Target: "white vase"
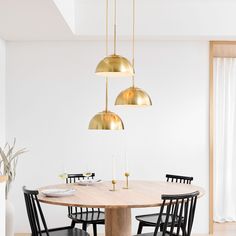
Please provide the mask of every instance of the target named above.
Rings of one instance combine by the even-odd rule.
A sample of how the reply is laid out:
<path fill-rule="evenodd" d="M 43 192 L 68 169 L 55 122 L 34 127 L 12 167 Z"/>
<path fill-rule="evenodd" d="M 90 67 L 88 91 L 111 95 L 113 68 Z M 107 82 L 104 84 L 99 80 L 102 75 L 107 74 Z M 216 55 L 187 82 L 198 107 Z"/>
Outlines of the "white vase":
<path fill-rule="evenodd" d="M 14 207 L 12 203 L 8 198 L 6 201 L 6 236 L 14 236 Z"/>

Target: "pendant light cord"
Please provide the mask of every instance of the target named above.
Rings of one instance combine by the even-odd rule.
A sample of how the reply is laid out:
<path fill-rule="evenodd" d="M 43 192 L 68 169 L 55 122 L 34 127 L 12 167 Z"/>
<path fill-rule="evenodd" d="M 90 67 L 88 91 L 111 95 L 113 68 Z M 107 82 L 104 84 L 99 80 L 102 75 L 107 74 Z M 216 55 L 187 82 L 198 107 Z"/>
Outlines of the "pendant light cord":
<path fill-rule="evenodd" d="M 117 3 L 116 5 L 116 0 L 114 0 L 114 56 L 116 53 L 116 43 L 117 39 L 116 24 L 116 17 L 117 19 L 116 12 L 116 7 Z"/>
<path fill-rule="evenodd" d="M 133 30 L 132 35 L 132 64 L 134 70 L 135 50 L 135 0 L 133 0 L 133 23 L 132 32 Z M 134 76 L 133 74 L 132 79 L 132 86 L 135 87 Z"/>
<path fill-rule="evenodd" d="M 106 95 L 105 108 L 106 113 L 108 110 L 108 77 L 106 77 Z"/>
<path fill-rule="evenodd" d="M 106 56 L 108 56 L 108 10 L 109 12 L 108 0 L 106 0 L 106 33 L 105 31 L 106 35 Z"/>
<path fill-rule="evenodd" d="M 106 0 L 106 56 L 108 56 L 108 0 Z M 108 77 L 106 77 L 106 89 L 105 104 L 105 110 L 107 113 L 108 109 Z"/>

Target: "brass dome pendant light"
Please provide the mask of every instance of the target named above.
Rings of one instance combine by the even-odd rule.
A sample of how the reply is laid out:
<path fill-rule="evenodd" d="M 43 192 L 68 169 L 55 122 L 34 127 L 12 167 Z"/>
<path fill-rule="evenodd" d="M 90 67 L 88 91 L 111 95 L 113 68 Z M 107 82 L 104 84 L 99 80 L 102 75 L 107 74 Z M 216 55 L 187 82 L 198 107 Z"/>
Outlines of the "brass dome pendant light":
<path fill-rule="evenodd" d="M 120 117 L 116 114 L 108 110 L 108 77 L 106 77 L 106 92 L 105 107 L 105 111 L 100 112 L 94 116 L 91 120 L 89 124 L 89 129 L 96 130 L 123 130 L 124 128 L 123 122 L 122 121 Z M 106 55 L 108 55 L 108 0 L 106 0 Z"/>
<path fill-rule="evenodd" d="M 134 75 L 134 70 L 132 65 L 127 58 L 121 56 L 116 54 L 116 43 L 117 39 L 116 28 L 116 0 L 114 0 L 114 53 L 111 55 L 106 55 L 106 57 L 101 60 L 97 66 L 95 74 L 100 76 L 119 77 L 129 77 Z"/>
<path fill-rule="evenodd" d="M 151 106 L 152 104 L 151 98 L 150 97 L 145 91 L 135 86 L 134 79 L 134 74 L 132 77 L 132 87 L 129 88 L 121 92 L 116 99 L 115 104 L 116 105 L 121 105 L 140 106 Z M 134 46 L 135 40 L 135 0 L 133 0 L 133 33 L 132 52 L 133 56 L 132 63 L 133 69 L 134 67 L 134 58 L 135 44 Z"/>
<path fill-rule="evenodd" d="M 124 130 L 124 125 L 120 117 L 116 114 L 108 110 L 108 98 L 107 100 L 108 94 L 108 78 L 106 78 L 106 104 L 105 111 L 100 112 L 95 115 L 91 120 L 89 124 L 89 129 L 96 130 Z"/>

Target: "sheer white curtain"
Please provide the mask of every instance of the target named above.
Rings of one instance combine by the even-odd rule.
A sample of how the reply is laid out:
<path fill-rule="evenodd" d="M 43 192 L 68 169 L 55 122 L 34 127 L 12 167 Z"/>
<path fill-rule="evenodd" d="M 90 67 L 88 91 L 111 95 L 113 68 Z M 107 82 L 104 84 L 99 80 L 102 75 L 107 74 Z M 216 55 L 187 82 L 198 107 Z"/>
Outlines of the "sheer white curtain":
<path fill-rule="evenodd" d="M 214 221 L 219 222 L 236 221 L 236 58 L 214 58 L 214 70 L 215 114 L 215 129 L 214 152 Z"/>

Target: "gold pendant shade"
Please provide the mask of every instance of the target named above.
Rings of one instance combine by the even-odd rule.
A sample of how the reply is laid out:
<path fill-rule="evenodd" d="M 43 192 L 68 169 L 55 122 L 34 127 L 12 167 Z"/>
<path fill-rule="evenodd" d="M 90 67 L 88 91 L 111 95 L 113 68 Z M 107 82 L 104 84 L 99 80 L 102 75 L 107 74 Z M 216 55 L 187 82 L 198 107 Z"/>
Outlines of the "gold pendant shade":
<path fill-rule="evenodd" d="M 123 130 L 124 128 L 123 122 L 122 121 L 120 117 L 114 113 L 109 111 L 104 111 L 95 115 L 91 120 L 89 124 L 89 129 L 102 130 Z"/>
<path fill-rule="evenodd" d="M 132 87 L 129 88 L 124 90 L 121 92 L 120 93 L 116 99 L 115 105 L 120 105 L 139 106 L 151 106 L 152 104 L 152 102 L 150 96 L 143 90 L 135 86 L 135 79 L 133 74 L 132 79 L 132 83 L 133 83 Z M 132 60 L 132 66 L 134 69 L 135 49 L 135 0 L 133 0 L 133 31 L 132 50 L 133 57 Z"/>
<path fill-rule="evenodd" d="M 130 77 L 134 75 L 134 71 L 133 67 L 127 58 L 114 54 L 109 56 L 108 56 L 101 60 L 98 65 L 96 69 L 96 75 L 102 76 L 115 77 Z"/>
<path fill-rule="evenodd" d="M 95 74 L 100 76 L 111 77 L 130 77 L 134 75 L 134 70 L 132 65 L 128 59 L 122 56 L 118 55 L 117 56 L 116 49 L 117 40 L 116 23 L 116 0 L 114 0 L 114 49 L 113 54 L 108 56 L 108 33 L 106 35 L 107 46 L 106 47 L 106 57 L 101 60 L 98 64 L 96 68 Z M 108 28 L 107 27 L 107 32 L 108 32 Z"/>
<path fill-rule="evenodd" d="M 116 105 L 123 105 L 140 106 L 151 106 L 152 104 L 151 100 L 148 94 L 143 90 L 139 88 L 135 87 L 131 87 L 121 92 L 116 99 L 115 104 Z"/>

